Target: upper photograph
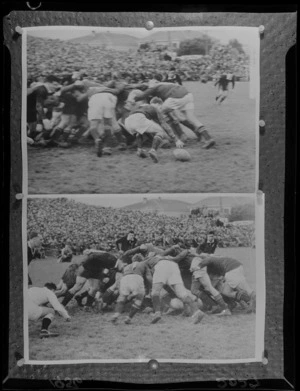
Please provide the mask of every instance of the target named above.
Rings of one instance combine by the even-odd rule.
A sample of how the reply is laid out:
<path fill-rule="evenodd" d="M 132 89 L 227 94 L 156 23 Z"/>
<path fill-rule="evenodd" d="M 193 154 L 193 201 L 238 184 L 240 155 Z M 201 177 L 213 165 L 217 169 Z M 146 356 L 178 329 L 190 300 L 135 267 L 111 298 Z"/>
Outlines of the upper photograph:
<path fill-rule="evenodd" d="M 259 33 L 257 28 L 237 27 L 211 27 L 133 28 L 114 28 L 45 26 L 41 27 L 25 28 L 22 35 L 23 87 L 22 92 L 23 192 L 30 194 L 62 194 L 183 193 L 253 193 L 257 190 L 258 176 L 259 51 Z"/>

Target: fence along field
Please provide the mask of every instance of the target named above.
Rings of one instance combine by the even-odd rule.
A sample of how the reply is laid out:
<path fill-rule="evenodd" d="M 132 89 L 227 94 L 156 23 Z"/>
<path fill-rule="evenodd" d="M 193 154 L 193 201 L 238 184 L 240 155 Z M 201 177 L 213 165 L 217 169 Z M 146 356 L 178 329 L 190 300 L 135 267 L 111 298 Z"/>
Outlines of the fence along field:
<path fill-rule="evenodd" d="M 141 313 L 137 314 L 131 325 L 124 324 L 121 319 L 118 325 L 114 325 L 110 322 L 111 312 L 100 314 L 82 311 L 73 300 L 69 305 L 68 310 L 72 318 L 70 323 L 66 323 L 63 319 L 57 316 L 51 327 L 61 333 L 58 338 L 40 340 L 39 336 L 40 322 L 29 324 L 29 359 L 34 360 L 69 360 L 92 359 L 137 359 L 141 358 L 180 359 L 238 359 L 253 358 L 255 353 L 255 314 L 236 314 L 229 317 L 219 318 L 215 315 L 207 315 L 200 324 L 196 325 L 191 324 L 189 319 L 181 316 L 164 316 L 159 324 L 150 325 L 150 315 Z M 58 282 L 68 264 L 58 264 L 53 256 L 42 260 L 35 260 L 30 264 L 29 271 L 34 286 L 42 286 L 46 281 Z M 216 254 L 230 256 L 239 260 L 243 263 L 247 280 L 255 290 L 255 248 L 244 248 L 225 248 L 217 249 Z M 79 261 L 81 257 L 75 256 L 75 262 Z"/>
<path fill-rule="evenodd" d="M 106 156 L 99 159 L 96 155 L 93 143 L 89 145 L 80 145 L 66 150 L 57 148 L 40 149 L 28 146 L 28 192 L 34 194 L 71 193 L 124 193 L 205 192 L 240 193 L 254 192 L 255 185 L 255 100 L 249 98 L 249 82 L 237 82 L 234 91 L 230 90 L 229 96 L 222 105 L 217 105 L 215 101 L 216 90 L 211 82 L 204 84 L 198 81 L 182 83 L 194 94 L 195 104 L 195 113 L 206 126 L 208 130 L 216 141 L 216 147 L 205 151 L 192 138 L 185 147 L 192 157 L 190 162 L 183 163 L 175 160 L 172 151 L 168 149 L 159 149 L 159 163 L 155 164 L 149 159 L 139 159 L 134 150 L 120 151 L 114 151 L 112 156 Z"/>

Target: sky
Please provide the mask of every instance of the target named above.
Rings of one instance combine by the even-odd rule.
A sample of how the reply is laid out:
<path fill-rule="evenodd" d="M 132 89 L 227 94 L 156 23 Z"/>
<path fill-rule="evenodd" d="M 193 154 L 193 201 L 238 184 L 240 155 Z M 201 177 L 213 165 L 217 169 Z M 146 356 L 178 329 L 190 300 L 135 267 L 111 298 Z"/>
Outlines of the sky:
<path fill-rule="evenodd" d="M 157 199 L 160 197 L 163 199 L 169 199 L 182 201 L 190 203 L 195 203 L 206 198 L 211 196 L 216 198 L 216 194 L 211 194 L 177 193 L 175 194 L 111 194 L 107 195 L 103 194 L 99 195 L 60 195 L 60 197 L 63 197 L 75 200 L 75 201 L 91 205 L 94 205 L 106 207 L 112 207 L 117 208 L 136 203 L 142 202 L 144 198 L 151 199 Z M 248 203 L 251 198 L 248 194 L 240 194 L 237 196 L 245 198 L 245 203 Z M 56 198 L 58 196 L 46 195 L 42 198 Z M 31 198 L 40 198 L 40 196 L 31 196 Z M 229 195 L 223 194 L 224 197 Z"/>
<path fill-rule="evenodd" d="M 94 31 L 111 32 L 127 34 L 142 38 L 146 37 L 146 36 L 158 31 L 168 30 L 168 28 L 157 28 L 149 31 L 143 28 L 113 28 L 81 27 L 59 26 L 46 26 L 41 28 L 42 27 L 27 28 L 28 34 L 36 37 L 57 39 L 65 40 L 91 34 Z M 226 44 L 231 39 L 237 38 L 241 44 L 249 46 L 253 40 L 254 35 L 259 33 L 252 28 L 214 27 L 199 27 L 199 31 L 204 32 L 214 38 L 219 39 L 221 43 Z M 182 27 L 183 30 L 193 30 L 198 28 L 192 27 Z M 170 30 L 175 30 L 173 26 Z"/>

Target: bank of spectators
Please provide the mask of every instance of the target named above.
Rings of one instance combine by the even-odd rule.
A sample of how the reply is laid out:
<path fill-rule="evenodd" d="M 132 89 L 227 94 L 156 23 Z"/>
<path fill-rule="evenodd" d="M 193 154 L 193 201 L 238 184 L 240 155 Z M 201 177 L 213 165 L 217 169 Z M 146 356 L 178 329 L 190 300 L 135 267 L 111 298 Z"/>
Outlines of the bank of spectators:
<path fill-rule="evenodd" d="M 171 59 L 160 51 L 147 51 L 143 50 L 137 51 L 120 51 L 102 46 L 95 46 L 74 42 L 40 38 L 28 36 L 27 45 L 27 68 L 29 85 L 33 82 L 43 82 L 43 78 L 50 74 L 62 79 L 73 73 L 79 71 L 88 78 L 103 83 L 111 80 L 114 72 L 118 72 L 128 83 L 148 82 L 158 71 L 165 78 L 170 68 L 175 66 L 177 72 L 183 81 L 206 81 L 213 80 L 220 69 L 226 68 L 236 75 L 237 80 L 248 80 L 248 74 L 249 60 L 246 54 L 240 53 L 229 45 L 215 44 L 207 55 L 195 59 L 183 56 Z"/>
<path fill-rule="evenodd" d="M 134 211 L 125 209 L 107 208 L 83 204 L 66 198 L 57 198 L 53 199 L 28 199 L 28 219 L 27 224 L 28 232 L 35 231 L 39 232 L 43 239 L 43 245 L 46 251 L 51 250 L 60 251 L 67 241 L 72 248 L 73 254 L 81 254 L 86 248 L 92 248 L 100 250 L 117 251 L 115 244 L 116 240 L 127 234 L 132 229 L 137 239 L 137 244 L 148 242 L 158 245 L 169 245 L 178 243 L 183 247 L 189 247 L 200 243 L 205 239 L 207 232 L 213 230 L 217 239 L 219 247 L 245 247 L 252 246 L 254 238 L 254 223 L 246 226 L 236 226 L 232 225 L 222 226 L 217 225 L 218 217 L 209 217 L 190 215 L 184 215 L 176 217 L 148 212 Z"/>

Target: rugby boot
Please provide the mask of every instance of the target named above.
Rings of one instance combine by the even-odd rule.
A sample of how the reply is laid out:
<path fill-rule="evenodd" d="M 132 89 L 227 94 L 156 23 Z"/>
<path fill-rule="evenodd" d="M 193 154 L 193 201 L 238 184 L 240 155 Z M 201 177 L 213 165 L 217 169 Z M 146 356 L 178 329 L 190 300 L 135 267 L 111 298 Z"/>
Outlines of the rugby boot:
<path fill-rule="evenodd" d="M 52 332 L 48 330 L 44 329 L 40 331 L 40 338 L 45 338 L 58 337 L 59 335 L 60 334 L 56 332 Z"/>
<path fill-rule="evenodd" d="M 145 150 L 143 149 L 138 149 L 137 154 L 137 156 L 143 158 L 147 158 L 148 156 Z"/>
<path fill-rule="evenodd" d="M 132 319 L 128 316 L 127 316 L 124 321 L 125 324 L 131 324 L 132 323 Z"/>
<path fill-rule="evenodd" d="M 228 309 L 230 308 L 226 308 L 224 309 L 220 312 L 215 315 L 222 317 L 223 316 L 228 316 L 232 315 L 230 310 Z"/>
<path fill-rule="evenodd" d="M 153 149 L 152 148 L 149 152 L 149 155 L 154 163 L 158 163 L 158 159 L 156 151 Z"/>
<path fill-rule="evenodd" d="M 154 324 L 160 321 L 161 319 L 161 312 L 156 312 L 154 315 L 153 319 L 151 320 L 151 324 Z"/>

